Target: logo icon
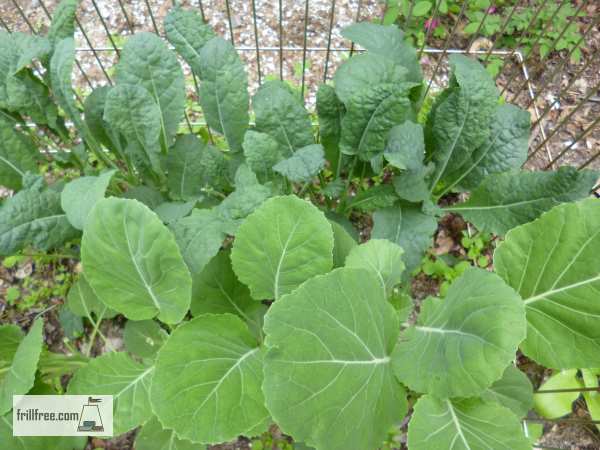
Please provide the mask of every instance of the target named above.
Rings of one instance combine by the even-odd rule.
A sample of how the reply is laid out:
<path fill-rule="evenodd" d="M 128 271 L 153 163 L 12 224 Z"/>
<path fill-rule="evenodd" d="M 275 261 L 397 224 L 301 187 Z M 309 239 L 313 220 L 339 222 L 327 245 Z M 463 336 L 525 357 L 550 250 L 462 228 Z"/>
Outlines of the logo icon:
<path fill-rule="evenodd" d="M 99 404 L 103 400 L 99 398 L 94 398 L 90 396 L 87 401 L 83 406 L 79 417 L 79 421 L 77 427 L 77 432 L 104 432 L 104 427 L 100 411 Z"/>

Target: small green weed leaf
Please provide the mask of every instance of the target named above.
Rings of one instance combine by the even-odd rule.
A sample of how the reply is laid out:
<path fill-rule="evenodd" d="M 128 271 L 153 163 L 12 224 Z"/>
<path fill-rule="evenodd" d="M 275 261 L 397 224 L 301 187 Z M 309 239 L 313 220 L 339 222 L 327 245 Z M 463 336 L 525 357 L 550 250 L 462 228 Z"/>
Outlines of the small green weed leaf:
<path fill-rule="evenodd" d="M 295 151 L 292 156 L 280 162 L 273 166 L 273 170 L 284 176 L 293 182 L 308 182 L 320 172 L 325 165 L 325 162 L 323 146 L 319 144 L 311 144 Z"/>
<path fill-rule="evenodd" d="M 573 167 L 564 166 L 555 171 L 543 171 L 531 172 L 525 171 L 496 174 L 486 177 L 479 187 L 472 192 L 468 201 L 445 209 L 460 214 L 467 220 L 473 223 L 478 229 L 502 235 L 514 227 L 534 220 L 544 212 L 561 203 L 583 199 L 588 196 L 596 182 L 598 176 L 598 172 L 585 170 L 579 171 Z"/>
<path fill-rule="evenodd" d="M 375 273 L 384 291 L 386 299 L 390 296 L 394 287 L 400 283 L 405 266 L 403 262 L 403 249 L 398 245 L 386 239 L 372 239 L 367 242 L 353 248 L 346 259 L 345 267 L 356 268 L 361 268 L 371 271 Z"/>
<path fill-rule="evenodd" d="M 182 320 L 189 308 L 191 293 L 191 278 L 173 236 L 156 215 L 145 206 L 134 200 L 107 198 L 99 201 L 88 217 L 82 241 L 82 261 L 86 278 L 89 283 L 102 302 L 132 320 L 144 320 L 156 317 L 165 323 L 177 323 Z"/>
<path fill-rule="evenodd" d="M 373 221 L 372 238 L 389 240 L 397 244 L 405 250 L 404 261 L 406 268 L 405 272 L 406 276 L 419 266 L 426 249 L 431 246 L 433 234 L 437 228 L 437 222 L 434 217 L 423 212 L 419 206 L 407 204 L 399 204 L 394 206 L 377 210 L 373 214 Z"/>
<path fill-rule="evenodd" d="M 244 140 L 242 145 L 245 158 L 247 164 L 256 174 L 261 174 L 269 171 L 282 159 L 279 148 L 279 144 L 270 134 L 262 133 L 252 130 L 248 130 L 244 136 Z"/>
<path fill-rule="evenodd" d="M 13 354 L 12 361 L 4 367 L 6 370 L 6 374 L 0 375 L 0 415 L 3 415 L 12 409 L 13 399 L 13 395 L 21 395 L 25 394 L 33 387 L 38 363 L 43 343 L 43 319 L 37 319 L 33 324 L 26 336 L 20 341 Z M 12 353 L 17 336 L 16 330 L 11 327 L 7 329 L 1 327 L 4 331 L 1 335 L 8 335 L 8 342 L 2 345 L 2 351 L 1 355 L 3 358 L 8 356 Z"/>
<path fill-rule="evenodd" d="M 269 414 L 264 405 L 264 398 L 261 390 L 263 357 L 261 350 L 243 322 L 237 317 L 229 314 L 219 315 L 206 314 L 195 318 L 177 328 L 158 353 L 151 391 L 152 407 L 164 427 L 174 430 L 179 438 L 188 439 L 193 442 L 218 443 L 235 439 L 239 435 L 251 435 L 268 424 Z"/>
<path fill-rule="evenodd" d="M 89 213 L 93 207 L 100 199 L 104 198 L 105 193 L 110 181 L 116 170 L 108 170 L 98 176 L 86 176 L 78 178 L 66 184 L 61 194 L 61 207 L 65 212 L 70 223 L 79 230 L 83 230 Z"/>
<path fill-rule="evenodd" d="M 465 271 L 450 287 L 444 300 L 429 298 L 423 302 L 417 324 L 404 331 L 393 355 L 395 372 L 399 379 L 413 390 L 440 398 L 476 396 L 480 394 L 495 381 L 501 378 L 505 369 L 512 360 L 519 344 L 524 339 L 526 325 L 523 303 L 517 293 L 494 274 L 481 269 L 472 268 Z"/>
<path fill-rule="evenodd" d="M 334 240 L 333 255 L 333 263 L 334 267 L 342 267 L 346 263 L 346 259 L 353 249 L 358 246 L 357 242 L 343 226 L 333 221 L 329 221 L 332 227 Z"/>
<path fill-rule="evenodd" d="M 416 17 L 420 17 L 424 16 L 428 13 L 432 6 L 432 3 L 429 1 L 423 0 L 425 1 L 418 1 L 413 8 L 413 15 Z"/>
<path fill-rule="evenodd" d="M 191 442 L 187 440 L 179 439 L 174 430 L 168 430 L 164 429 L 158 419 L 154 416 L 147 422 L 143 425 L 135 440 L 135 450 L 204 450 L 203 446 Z"/>
<path fill-rule="evenodd" d="M 295 98 L 285 84 L 279 81 L 266 81 L 258 90 L 253 99 L 253 107 L 256 117 L 256 130 L 270 135 L 279 143 L 281 156 L 290 157 L 295 150 L 314 143 L 312 125 L 308 113 L 299 99 Z"/>
<path fill-rule="evenodd" d="M 513 365 L 509 365 L 504 372 L 503 376 L 495 382 L 481 394 L 481 399 L 487 402 L 495 402 L 511 410 L 519 418 L 525 417 L 533 405 L 533 387 L 526 374 Z"/>
<path fill-rule="evenodd" d="M 58 247 L 68 240 L 77 236 L 78 232 L 70 224 L 60 205 L 60 193 L 52 189 L 45 187 L 42 179 L 38 178 L 29 185 L 7 200 L 0 208 L 0 255 L 10 255 L 30 245 L 43 251 Z"/>
<path fill-rule="evenodd" d="M 533 396 L 535 411 L 543 417 L 552 419 L 561 417 L 573 412 L 573 402 L 579 398 L 581 392 L 576 392 L 548 393 L 540 393 Z M 539 390 L 551 390 L 574 389 L 585 388 L 584 383 L 578 378 L 576 369 L 570 369 L 556 372 L 541 385 Z"/>
<path fill-rule="evenodd" d="M 221 314 L 228 313 L 236 315 L 244 320 L 254 335 L 260 336 L 262 329 L 262 320 L 267 308 L 261 303 L 255 301 L 250 295 L 248 288 L 237 279 L 231 266 L 230 251 L 221 251 L 207 264 L 201 272 L 193 277 L 193 283 L 191 311 L 194 316 L 208 313 Z"/>
<path fill-rule="evenodd" d="M 22 185 L 22 178 L 27 171 L 34 173 L 37 171 L 37 162 L 39 158 L 39 153 L 31 139 L 22 133 L 17 131 L 7 120 L 0 118 L 0 185 L 4 186 L 10 189 L 19 190 Z"/>
<path fill-rule="evenodd" d="M 75 314 L 67 307 L 64 304 L 59 310 L 58 319 L 64 335 L 68 339 L 73 340 L 83 335 L 84 329 L 83 322 L 82 318 Z"/>
<path fill-rule="evenodd" d="M 531 450 L 531 445 L 525 436 L 519 419 L 508 409 L 498 404 L 492 403 L 487 403 L 475 398 L 461 400 L 437 399 L 429 394 L 420 398 L 416 403 L 413 415 L 408 427 L 408 445 L 411 450 L 424 450 L 452 448 L 470 450 L 500 449 L 511 450 Z"/>
<path fill-rule="evenodd" d="M 80 317 L 90 317 L 93 313 L 97 319 L 111 319 L 119 313 L 109 308 L 100 301 L 82 273 L 77 280 L 72 286 L 68 293 L 66 305 L 74 314 Z"/>
<path fill-rule="evenodd" d="M 248 107 L 249 109 L 248 78 L 244 66 L 237 52 L 231 43 L 220 37 L 214 37 L 204 45 L 200 51 L 200 74 L 201 82 L 199 92 L 199 98 L 207 123 L 211 128 L 224 135 L 232 152 L 241 152 L 243 138 L 249 123 Z"/>
<path fill-rule="evenodd" d="M 159 107 L 160 117 L 159 131 L 161 147 L 165 149 L 170 146 L 184 115 L 185 94 L 184 77 L 183 72 L 175 54 L 160 37 L 153 33 L 145 32 L 135 34 L 127 40 L 121 52 L 119 62 L 116 67 L 116 77 L 117 85 L 130 85 L 145 88 Z"/>
<path fill-rule="evenodd" d="M 238 230 L 231 255 L 233 268 L 239 279 L 250 288 L 253 298 L 258 300 L 267 299 L 277 299 L 294 289 L 307 279 L 330 270 L 332 266 L 333 236 L 331 226 L 323 214 L 315 206 L 295 196 L 286 196 L 269 199 L 247 218 Z"/>
<path fill-rule="evenodd" d="M 67 395 L 87 395 L 91 393 L 98 395 L 113 395 L 113 403 L 114 435 L 120 435 L 144 423 L 153 416 L 149 398 L 149 391 L 154 370 L 154 366 L 136 362 L 127 354 L 123 352 L 110 352 L 93 359 L 85 366 L 76 371 L 68 386 Z"/>
<path fill-rule="evenodd" d="M 597 301 L 597 292 L 600 287 L 600 277 L 598 273 L 598 255 L 600 251 L 600 200 L 588 199 L 580 202 L 560 205 L 533 222 L 516 228 L 508 233 L 504 242 L 498 246 L 494 255 L 494 265 L 497 272 L 506 282 L 519 292 L 524 301 L 528 324 L 527 337 L 520 349 L 528 356 L 546 367 L 567 369 L 600 366 L 600 337 L 597 332 L 600 328 L 600 305 Z"/>
<path fill-rule="evenodd" d="M 156 354 L 168 337 L 167 333 L 155 320 L 148 320 L 144 321 L 128 321 L 125 326 L 123 336 L 124 344 L 127 351 L 141 358 L 154 358 Z"/>
<path fill-rule="evenodd" d="M 406 393 L 392 373 L 390 354 L 397 340 L 399 325 L 396 314 L 391 305 L 385 301 L 383 289 L 374 273 L 361 269 L 339 268 L 325 275 L 312 278 L 271 306 L 265 318 L 266 345 L 264 389 L 267 405 L 275 420 L 288 435 L 319 449 L 343 449 L 370 450 L 381 445 L 390 427 L 404 416 L 407 410 Z"/>

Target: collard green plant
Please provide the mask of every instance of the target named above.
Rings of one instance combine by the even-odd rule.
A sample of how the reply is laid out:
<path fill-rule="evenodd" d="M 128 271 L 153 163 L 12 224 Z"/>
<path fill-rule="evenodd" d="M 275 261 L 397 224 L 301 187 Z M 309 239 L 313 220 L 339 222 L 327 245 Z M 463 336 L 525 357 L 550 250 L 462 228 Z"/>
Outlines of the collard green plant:
<path fill-rule="evenodd" d="M 599 251 L 600 200 L 586 199 L 598 174 L 566 167 L 549 173 L 521 170 L 527 154 L 529 113 L 502 102 L 491 78 L 473 58 L 451 55 L 450 87 L 435 96 L 430 113 L 423 113 L 423 79 L 416 54 L 397 27 L 362 23 L 349 26 L 343 33 L 367 51 L 345 60 L 330 83 L 319 87 L 315 117 L 308 112 L 298 92 L 282 81 L 267 81 L 250 97 L 246 69 L 232 44 L 217 35 L 196 13 L 176 6 L 165 18 L 166 43 L 154 34 L 140 33 L 127 39 L 116 68 L 115 85 L 96 88 L 80 106 L 71 82 L 75 1 L 64 0 L 47 37 L 23 37 L 16 47 L 14 35 L 0 33 L 0 49 L 8 49 L 0 64 L 0 184 L 15 191 L 0 207 L 0 255 L 30 250 L 51 251 L 69 242 L 80 243 L 82 270 L 68 295 L 65 312 L 91 322 L 94 332 L 85 354 L 91 353 L 102 321 L 124 315 L 124 349 L 91 358 L 75 355 L 59 370 L 46 357 L 39 364 L 43 321 L 38 320 L 26 336 L 14 325 L 0 326 L 0 436 L 9 435 L 10 395 L 29 392 L 39 375 L 74 373 L 66 393 L 113 395 L 116 434 L 142 427 L 135 442 L 138 449 L 189 449 L 262 434 L 273 423 L 297 442 L 321 450 L 380 448 L 390 429 L 402 422 L 409 410 L 407 441 L 410 449 L 530 449 L 520 421 L 533 406 L 533 385 L 513 363 L 517 350 L 550 369 L 572 370 L 600 367 Z M 411 278 L 433 240 L 440 217 L 458 213 L 482 232 L 495 234 L 500 242 L 493 258 L 495 272 L 476 267 L 462 270 L 441 298 L 411 299 Z M 186 97 L 180 55 L 198 78 L 198 98 L 209 132 L 180 133 Z M 30 122 L 63 143 L 54 162 L 69 177 L 50 184 L 38 175 L 39 139 L 26 125 Z M 42 98 L 35 108 L 22 102 L 22 88 Z M 592 369 L 585 369 L 589 386 L 598 384 Z M 36 66 L 43 66 L 48 76 L 38 77 Z M 597 398 L 586 398 L 590 408 L 597 407 Z M 23 448 L 12 437 L 8 448 Z M 31 441 L 31 449 L 48 441 Z M 74 124 L 65 129 L 64 117 Z"/>

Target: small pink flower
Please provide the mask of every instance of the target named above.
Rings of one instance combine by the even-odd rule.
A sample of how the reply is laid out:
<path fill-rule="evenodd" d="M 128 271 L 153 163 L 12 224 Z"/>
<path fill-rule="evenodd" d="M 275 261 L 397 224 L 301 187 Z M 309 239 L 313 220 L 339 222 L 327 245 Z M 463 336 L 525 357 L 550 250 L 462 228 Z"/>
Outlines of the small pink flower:
<path fill-rule="evenodd" d="M 424 27 L 426 31 L 434 30 L 440 25 L 440 21 L 437 19 L 430 18 L 425 21 Z"/>
<path fill-rule="evenodd" d="M 490 6 L 487 10 L 487 14 L 495 14 L 497 10 L 498 9 L 494 6 Z"/>

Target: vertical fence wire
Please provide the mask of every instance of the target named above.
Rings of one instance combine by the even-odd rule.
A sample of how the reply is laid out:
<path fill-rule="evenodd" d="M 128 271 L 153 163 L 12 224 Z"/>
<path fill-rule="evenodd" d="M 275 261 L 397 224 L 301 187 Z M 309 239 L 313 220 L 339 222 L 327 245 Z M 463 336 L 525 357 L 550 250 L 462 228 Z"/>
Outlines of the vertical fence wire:
<path fill-rule="evenodd" d="M 306 66 L 307 46 L 307 38 L 308 22 L 309 4 L 309 0 L 305 0 L 304 24 L 303 37 L 302 65 L 301 94 L 301 100 L 304 104 L 305 79 Z"/>
<path fill-rule="evenodd" d="M 327 40 L 327 46 L 325 62 L 324 70 L 323 83 L 327 83 L 327 79 L 331 49 L 331 45 L 333 28 L 334 24 L 335 10 L 336 0 L 331 0 L 331 7 L 329 17 L 329 26 Z"/>
<path fill-rule="evenodd" d="M 258 81 L 259 87 L 262 83 L 261 67 L 260 54 L 259 37 L 258 32 L 257 19 L 256 4 L 256 0 L 252 0 L 252 9 L 253 23 L 256 51 L 257 71 Z"/>
<path fill-rule="evenodd" d="M 235 46 L 235 40 L 232 22 L 232 19 L 230 5 L 229 0 L 225 0 L 226 15 L 227 19 L 228 26 L 229 32 L 231 39 L 232 44 Z"/>
<path fill-rule="evenodd" d="M 357 9 L 355 18 L 355 22 L 360 22 L 362 4 L 362 0 L 358 0 Z M 354 42 L 351 42 L 349 55 L 352 56 L 355 50 L 355 46 Z"/>
<path fill-rule="evenodd" d="M 279 42 L 279 68 L 280 80 L 283 80 L 283 7 L 282 0 L 278 0 L 279 12 Z"/>

